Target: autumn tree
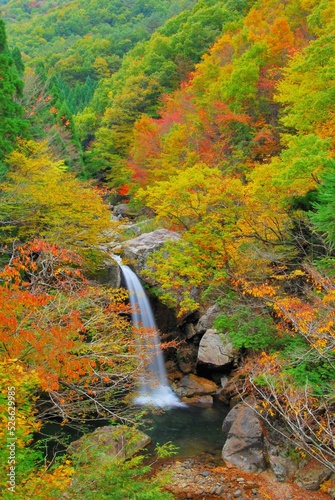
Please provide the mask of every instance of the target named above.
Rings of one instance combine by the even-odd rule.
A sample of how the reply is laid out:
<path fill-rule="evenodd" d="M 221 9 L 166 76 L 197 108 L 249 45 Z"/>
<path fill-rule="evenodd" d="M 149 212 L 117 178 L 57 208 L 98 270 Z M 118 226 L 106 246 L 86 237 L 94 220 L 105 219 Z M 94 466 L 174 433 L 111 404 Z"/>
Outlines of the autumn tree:
<path fill-rule="evenodd" d="M 9 243 L 14 239 L 26 241 L 38 236 L 45 238 L 49 241 L 65 247 L 75 249 L 88 258 L 96 253 L 98 245 L 107 238 L 106 232 L 110 226 L 110 219 L 108 209 L 97 192 L 90 184 L 79 181 L 73 173 L 69 173 L 63 162 L 54 160 L 45 145 L 30 141 L 21 144 L 20 148 L 9 155 L 7 160 L 8 170 L 7 177 L 2 186 L 2 214 L 1 223 L 3 230 L 3 241 Z"/>

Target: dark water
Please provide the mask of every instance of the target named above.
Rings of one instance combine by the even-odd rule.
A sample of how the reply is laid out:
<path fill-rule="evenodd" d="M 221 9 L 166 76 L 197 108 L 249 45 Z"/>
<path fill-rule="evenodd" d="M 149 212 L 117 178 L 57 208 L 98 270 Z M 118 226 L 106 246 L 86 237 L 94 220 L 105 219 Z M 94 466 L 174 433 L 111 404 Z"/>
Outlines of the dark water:
<path fill-rule="evenodd" d="M 209 453 L 216 456 L 220 456 L 224 441 L 224 437 L 221 430 L 223 421 L 230 408 L 218 404 L 211 407 L 200 407 L 188 406 L 184 408 L 174 408 L 163 412 L 153 413 L 147 416 L 147 422 L 142 428 L 152 439 L 152 448 L 157 444 L 161 445 L 170 441 L 180 448 L 177 456 L 184 457 L 193 456 L 203 453 Z"/>

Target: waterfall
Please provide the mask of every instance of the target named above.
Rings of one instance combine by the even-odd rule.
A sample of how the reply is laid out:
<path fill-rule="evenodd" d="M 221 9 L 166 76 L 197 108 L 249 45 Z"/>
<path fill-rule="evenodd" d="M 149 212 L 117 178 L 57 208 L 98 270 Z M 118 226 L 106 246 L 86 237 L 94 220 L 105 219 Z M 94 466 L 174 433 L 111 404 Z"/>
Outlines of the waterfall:
<path fill-rule="evenodd" d="M 141 374 L 139 394 L 135 399 L 136 403 L 142 405 L 150 405 L 162 408 L 176 406 L 184 406 L 168 385 L 163 355 L 160 347 L 160 343 L 154 318 L 150 303 L 141 283 L 136 274 L 127 265 L 120 265 L 125 282 L 129 292 L 130 303 L 132 310 L 132 320 L 135 328 L 144 330 L 139 341 L 141 351 L 139 356 L 143 357 L 143 369 Z"/>

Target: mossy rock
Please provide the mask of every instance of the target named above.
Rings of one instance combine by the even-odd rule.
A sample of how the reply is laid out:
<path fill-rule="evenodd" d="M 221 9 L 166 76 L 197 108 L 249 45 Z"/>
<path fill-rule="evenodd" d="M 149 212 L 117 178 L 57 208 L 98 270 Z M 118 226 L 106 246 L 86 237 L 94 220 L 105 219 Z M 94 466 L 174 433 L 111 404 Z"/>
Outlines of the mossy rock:
<path fill-rule="evenodd" d="M 82 461 L 90 461 L 97 458 L 97 452 L 102 463 L 117 459 L 124 459 L 129 458 L 139 451 L 147 446 L 151 441 L 150 437 L 137 429 L 122 425 L 117 426 L 106 426 L 98 428 L 94 432 L 85 435 L 70 445 L 68 449 L 68 453 L 80 455 Z"/>

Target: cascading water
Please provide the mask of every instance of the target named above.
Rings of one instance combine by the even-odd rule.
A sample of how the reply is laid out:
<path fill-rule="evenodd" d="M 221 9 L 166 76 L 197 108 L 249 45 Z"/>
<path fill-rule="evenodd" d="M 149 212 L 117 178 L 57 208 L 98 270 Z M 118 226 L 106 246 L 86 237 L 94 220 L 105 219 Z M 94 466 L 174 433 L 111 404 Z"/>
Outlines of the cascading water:
<path fill-rule="evenodd" d="M 132 310 L 132 320 L 135 327 L 144 331 L 139 340 L 143 362 L 143 372 L 141 376 L 139 395 L 135 399 L 136 403 L 142 405 L 150 405 L 163 408 L 177 406 L 185 406 L 172 391 L 168 384 L 162 351 L 152 310 L 148 299 L 141 283 L 137 276 L 128 266 L 120 265 L 125 282 L 129 292 L 130 303 Z"/>

